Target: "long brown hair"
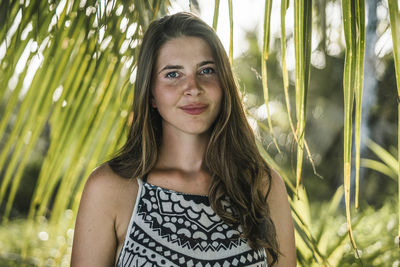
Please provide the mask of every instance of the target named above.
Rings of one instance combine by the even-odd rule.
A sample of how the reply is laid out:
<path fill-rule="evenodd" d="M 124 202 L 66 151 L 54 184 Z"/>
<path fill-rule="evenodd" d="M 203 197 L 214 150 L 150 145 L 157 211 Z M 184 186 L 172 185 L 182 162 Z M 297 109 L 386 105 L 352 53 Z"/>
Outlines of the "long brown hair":
<path fill-rule="evenodd" d="M 144 35 L 138 59 L 137 74 L 134 88 L 133 119 L 126 142 L 114 158 L 107 162 L 114 172 L 126 178 L 143 177 L 155 166 L 162 136 L 161 117 L 156 109 L 151 108 L 151 91 L 153 70 L 160 48 L 169 40 L 182 36 L 198 37 L 207 42 L 211 49 L 216 63 L 218 77 L 223 93 L 220 113 L 212 127 L 210 138 L 204 157 L 204 166 L 211 175 L 212 179 L 209 191 L 209 198 L 211 206 L 220 217 L 227 223 L 237 227 L 242 226 L 242 236 L 248 240 L 250 246 L 255 249 L 266 248 L 273 259 L 273 263 L 277 261 L 279 251 L 274 224 L 271 219 L 267 201 L 271 183 L 270 169 L 259 153 L 255 141 L 255 136 L 247 121 L 228 58 L 222 45 L 214 30 L 199 18 L 189 13 L 183 12 L 161 18 L 151 23 Z M 225 210 L 223 203 L 228 199 L 233 211 Z"/>

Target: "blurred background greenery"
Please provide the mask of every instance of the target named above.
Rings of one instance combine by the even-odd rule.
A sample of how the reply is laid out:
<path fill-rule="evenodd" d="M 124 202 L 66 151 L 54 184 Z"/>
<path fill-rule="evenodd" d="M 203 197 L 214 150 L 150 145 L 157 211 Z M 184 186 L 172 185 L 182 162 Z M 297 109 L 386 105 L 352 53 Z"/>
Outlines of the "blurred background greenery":
<path fill-rule="evenodd" d="M 337 0 L 319 0 L 312 3 L 312 26 L 310 62 L 310 81 L 305 108 L 307 112 L 305 135 L 315 166 L 305 154 L 302 173 L 302 188 L 292 190 L 296 180 L 297 145 L 288 120 L 282 72 L 281 28 L 280 21 L 281 4 L 287 1 L 232 1 L 232 17 L 229 17 L 229 1 L 106 1 L 65 0 L 57 1 L 10 1 L 0 0 L 0 216 L 0 266 L 68 266 L 72 242 L 74 222 L 83 186 L 90 172 L 101 163 L 110 158 L 124 140 L 129 121 L 138 45 L 143 32 L 152 19 L 180 11 L 190 11 L 197 14 L 207 22 L 215 26 L 228 52 L 231 46 L 229 32 L 231 21 L 233 25 L 233 68 L 239 83 L 250 122 L 260 141 L 260 150 L 271 165 L 281 173 L 288 185 L 295 224 L 298 261 L 298 266 L 362 266 L 400 266 L 397 232 L 397 179 L 398 175 L 397 144 L 397 103 L 396 74 L 387 0 L 366 0 L 364 87 L 362 107 L 361 135 L 360 208 L 352 211 L 352 224 L 361 260 L 357 259 L 348 237 L 343 195 L 343 127 L 344 123 L 343 80 L 346 48 L 343 31 L 342 2 Z M 289 76 L 289 90 L 292 118 L 296 118 L 295 79 L 295 34 L 293 1 L 288 1 L 286 20 L 287 65 Z M 272 130 L 268 130 L 268 115 L 264 97 L 266 87 L 263 83 L 262 66 L 265 3 L 272 3 L 267 68 L 268 100 Z M 279 147 L 279 153 L 274 143 L 273 135 Z M 400 20 L 398 7 L 395 13 Z M 214 4 L 220 8 L 216 13 Z"/>

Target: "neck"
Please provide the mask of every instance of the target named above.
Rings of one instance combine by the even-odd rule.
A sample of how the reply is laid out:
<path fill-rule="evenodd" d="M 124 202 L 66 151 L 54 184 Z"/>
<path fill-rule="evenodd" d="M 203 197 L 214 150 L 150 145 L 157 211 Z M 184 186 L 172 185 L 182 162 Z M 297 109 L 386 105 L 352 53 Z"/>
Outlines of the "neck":
<path fill-rule="evenodd" d="M 209 133 L 197 134 L 189 134 L 181 132 L 174 132 L 163 129 L 162 141 L 157 162 L 155 168 L 160 169 L 173 169 L 182 171 L 188 173 L 195 173 L 203 170 L 203 158 L 209 139 Z"/>

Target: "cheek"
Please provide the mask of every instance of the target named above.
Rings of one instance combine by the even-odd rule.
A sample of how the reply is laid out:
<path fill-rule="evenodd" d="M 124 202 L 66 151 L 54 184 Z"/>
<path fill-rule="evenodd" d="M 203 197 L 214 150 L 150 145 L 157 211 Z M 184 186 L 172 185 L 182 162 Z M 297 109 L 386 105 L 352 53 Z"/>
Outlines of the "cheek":
<path fill-rule="evenodd" d="M 216 90 L 214 90 L 214 94 L 213 96 L 214 100 L 219 104 L 217 105 L 221 105 L 223 96 L 223 91 L 219 84 L 216 86 Z"/>
<path fill-rule="evenodd" d="M 205 88 L 207 88 L 209 97 L 213 99 L 215 102 L 215 100 L 219 100 L 222 98 L 223 92 L 223 91 L 220 85 L 218 78 L 214 77 L 216 78 L 212 78 L 204 79 L 200 81 L 202 86 Z"/>
<path fill-rule="evenodd" d="M 153 94 L 155 102 L 158 108 L 162 108 L 164 106 L 168 106 L 176 104 L 179 98 L 179 96 L 175 89 L 173 87 L 164 85 L 156 84 L 153 91 Z"/>

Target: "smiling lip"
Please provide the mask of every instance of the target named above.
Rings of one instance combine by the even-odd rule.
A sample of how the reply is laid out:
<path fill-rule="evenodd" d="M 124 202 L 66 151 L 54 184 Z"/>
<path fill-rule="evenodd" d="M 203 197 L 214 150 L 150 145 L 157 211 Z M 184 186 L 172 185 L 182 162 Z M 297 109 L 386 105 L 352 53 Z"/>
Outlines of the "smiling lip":
<path fill-rule="evenodd" d="M 183 106 L 180 108 L 187 113 L 188 113 L 192 115 L 196 115 L 200 114 L 206 110 L 207 106 L 208 105 L 202 104 L 193 104 L 189 105 Z"/>

